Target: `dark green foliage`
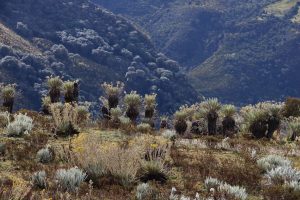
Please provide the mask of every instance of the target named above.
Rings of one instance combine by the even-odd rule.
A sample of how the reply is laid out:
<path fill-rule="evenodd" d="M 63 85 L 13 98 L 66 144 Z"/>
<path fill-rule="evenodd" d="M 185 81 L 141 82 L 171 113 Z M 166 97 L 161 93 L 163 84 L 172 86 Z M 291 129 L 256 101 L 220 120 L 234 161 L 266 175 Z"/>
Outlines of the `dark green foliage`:
<path fill-rule="evenodd" d="M 274 132 L 279 129 L 280 123 L 280 119 L 276 117 L 272 116 L 270 116 L 267 122 L 268 126 L 268 128 L 266 137 L 270 139 L 272 138 Z"/>
<path fill-rule="evenodd" d="M 0 143 L 0 156 L 3 156 L 5 154 L 6 148 L 6 144 L 4 143 Z"/>
<path fill-rule="evenodd" d="M 168 128 L 168 121 L 166 119 L 162 119 L 160 124 L 160 128 L 163 129 Z"/>
<path fill-rule="evenodd" d="M 137 122 L 136 121 L 139 115 L 139 112 L 137 108 L 133 107 L 129 107 L 126 112 L 126 116 L 133 122 Z"/>
<path fill-rule="evenodd" d="M 249 128 L 250 131 L 253 135 L 254 136 L 258 139 L 260 139 L 266 137 L 266 133 L 268 129 L 268 126 L 266 121 L 264 120 L 257 120 L 256 122 L 252 124 Z"/>
<path fill-rule="evenodd" d="M 187 129 L 187 125 L 188 126 L 185 120 L 181 119 L 177 120 L 175 123 L 175 127 L 174 127 L 177 133 L 181 135 L 183 135 Z"/>
<path fill-rule="evenodd" d="M 110 117 L 110 113 L 108 108 L 104 106 L 103 105 L 101 109 L 102 115 L 102 117 L 107 120 L 108 120 L 112 117 Z"/>
<path fill-rule="evenodd" d="M 60 99 L 61 91 L 56 89 L 50 89 L 49 94 L 51 101 L 51 103 L 56 103 L 60 101 Z"/>
<path fill-rule="evenodd" d="M 154 109 L 148 108 L 145 110 L 145 118 L 147 118 L 151 119 L 153 117 L 154 113 Z"/>
<path fill-rule="evenodd" d="M 232 134 L 233 132 L 234 134 L 235 128 L 235 120 L 231 117 L 225 117 L 222 122 L 223 131 L 223 135 L 226 136 L 228 136 Z"/>
<path fill-rule="evenodd" d="M 61 125 L 58 129 L 55 130 L 55 134 L 59 136 L 64 136 L 62 137 L 71 136 L 79 133 L 78 129 L 75 127 L 74 126 L 71 122 L 66 122 L 66 123 Z"/>
<path fill-rule="evenodd" d="M 5 107 L 6 108 L 8 112 L 12 113 L 13 109 L 14 101 L 14 99 L 7 99 L 3 101 L 3 107 Z"/>
<path fill-rule="evenodd" d="M 215 135 L 217 132 L 217 127 L 216 123 L 217 123 L 218 116 L 217 112 L 213 111 L 211 111 L 207 114 L 208 126 L 208 134 L 211 135 Z"/>
<path fill-rule="evenodd" d="M 21 104 L 25 107 L 40 109 L 40 100 L 31 100 L 39 95 L 38 91 L 45 88 L 41 80 L 50 75 L 64 77 L 70 79 L 79 78 L 82 82 L 81 89 L 83 98 L 87 101 L 96 101 L 102 94 L 98 87 L 99 82 L 120 80 L 126 83 L 125 90 L 135 90 L 142 94 L 158 91 L 159 110 L 166 112 L 177 109 L 180 104 L 194 101 L 197 96 L 194 90 L 185 80 L 185 74 L 175 74 L 179 70 L 175 61 L 171 62 L 167 56 L 162 65 L 158 65 L 159 52 L 156 51 L 148 37 L 125 19 L 105 11 L 94 4 L 87 2 L 86 9 L 82 9 L 82 1 L 75 0 L 71 6 L 66 6 L 63 0 L 52 1 L 48 0 L 29 0 L 25 2 L 16 0 L 8 1 L 6 8 L 1 7 L 0 18 L 0 38 L 3 37 L 2 25 L 11 30 L 8 34 L 17 33 L 17 23 L 20 22 L 18 28 L 27 27 L 31 34 L 22 35 L 23 43 L 18 39 L 14 39 L 12 50 L 0 47 L 0 62 L 3 81 L 16 80 L 23 95 Z M 172 76 L 166 81 L 160 80 L 161 76 L 155 72 L 157 68 L 164 68 L 171 71 Z M 125 78 L 128 66 L 134 66 L 138 81 Z M 57 102 L 59 94 L 55 91 L 51 91 L 52 102 Z M 154 69 L 148 68 L 148 63 L 153 63 Z M 116 103 L 112 103 L 109 108 L 115 107 Z M 42 56 L 37 53 L 44 52 Z M 31 12 L 37 10 L 40 12 Z M 25 52 L 24 49 L 30 50 Z"/>
<path fill-rule="evenodd" d="M 290 97 L 288 98 L 287 98 L 285 102 L 285 106 L 283 111 L 283 115 L 286 117 L 299 117 L 300 115 L 300 98 L 296 98 Z"/>
<path fill-rule="evenodd" d="M 167 177 L 165 173 L 153 170 L 152 172 L 150 169 L 147 173 L 143 174 L 140 178 L 141 181 L 147 183 L 145 182 L 152 181 L 157 181 L 161 183 L 165 183 L 166 182 L 168 177 Z"/>
<path fill-rule="evenodd" d="M 110 109 L 115 108 L 118 106 L 119 101 L 119 97 L 116 95 L 109 95 L 108 97 L 108 101 L 109 107 Z"/>

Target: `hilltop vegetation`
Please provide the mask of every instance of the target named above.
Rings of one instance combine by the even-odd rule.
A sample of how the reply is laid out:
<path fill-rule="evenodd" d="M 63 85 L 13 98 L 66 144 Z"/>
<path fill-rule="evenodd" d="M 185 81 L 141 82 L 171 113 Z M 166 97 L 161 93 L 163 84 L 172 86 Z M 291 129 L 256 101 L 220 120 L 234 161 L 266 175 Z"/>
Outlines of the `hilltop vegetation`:
<path fill-rule="evenodd" d="M 37 97 L 44 94 L 45 86 L 40 82 L 48 76 L 57 75 L 67 80 L 80 80 L 82 92 L 81 99 L 96 102 L 102 92 L 99 88 L 101 82 L 119 80 L 125 82 L 125 90 L 136 90 L 142 94 L 153 92 L 157 92 L 162 112 L 170 112 L 183 103 L 191 102 L 196 99 L 197 95 L 186 79 L 178 63 L 172 60 L 155 50 L 147 36 L 126 20 L 102 9 L 87 1 L 77 0 L 71 2 L 62 0 L 56 1 L 25 1 L 16 0 L 3 2 L 0 15 L 1 27 L 0 37 L 1 41 L 0 60 L 2 80 L 7 83 L 15 82 L 22 91 L 22 106 L 36 109 L 40 107 L 40 102 L 30 100 L 33 95 L 37 99 Z"/>
<path fill-rule="evenodd" d="M 299 147 L 300 127 L 300 99 L 292 98 L 283 103 L 263 102 L 238 109 L 233 105 L 222 104 L 216 99 L 211 99 L 188 106 L 181 106 L 173 116 L 158 116 L 157 111 L 157 103 L 156 94 L 141 95 L 134 91 L 123 95 L 124 84 L 119 82 L 115 84 L 103 83 L 102 87 L 105 92 L 101 99 L 104 103 L 101 109 L 102 116 L 92 120 L 88 103 L 77 101 L 80 92 L 73 81 L 63 81 L 58 77 L 51 77 L 46 80 L 49 95 L 43 98 L 43 114 L 24 109 L 12 114 L 12 109 L 17 91 L 14 85 L 2 85 L 0 91 L 2 103 L 0 114 L 0 199 L 27 199 L 36 200 L 43 199 L 66 200 L 92 199 L 125 200 L 129 199 L 144 200 L 209 200 L 213 199 L 240 200 L 276 199 L 289 200 L 299 200 L 300 190 L 300 151 Z"/>

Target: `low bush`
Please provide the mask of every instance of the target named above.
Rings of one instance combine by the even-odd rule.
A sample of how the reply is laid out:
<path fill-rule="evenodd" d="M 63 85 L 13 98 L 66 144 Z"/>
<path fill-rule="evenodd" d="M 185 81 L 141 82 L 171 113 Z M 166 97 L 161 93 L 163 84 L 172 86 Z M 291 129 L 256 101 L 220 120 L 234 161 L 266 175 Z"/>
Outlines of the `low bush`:
<path fill-rule="evenodd" d="M 176 132 L 173 130 L 165 129 L 167 130 L 163 130 L 161 134 L 164 138 L 168 139 L 173 140 L 176 138 Z"/>
<path fill-rule="evenodd" d="M 31 180 L 31 182 L 33 186 L 34 187 L 42 189 L 45 189 L 47 185 L 46 180 L 46 172 L 44 171 L 39 171 L 37 172 L 36 172 L 32 175 Z"/>
<path fill-rule="evenodd" d="M 300 98 L 294 98 L 290 97 L 286 99 L 285 104 L 283 110 L 283 115 L 288 118 L 289 117 L 300 117 Z"/>
<path fill-rule="evenodd" d="M 266 172 L 267 171 L 274 169 L 278 167 L 290 167 L 291 165 L 291 161 L 287 159 L 277 155 L 269 155 L 267 156 L 262 158 L 258 160 L 257 161 L 258 166 L 263 170 Z"/>
<path fill-rule="evenodd" d="M 10 114 L 7 112 L 0 112 L 0 128 L 2 128 L 6 127 L 10 120 Z"/>
<path fill-rule="evenodd" d="M 9 122 L 6 128 L 6 132 L 8 136 L 16 137 L 20 137 L 24 135 L 25 134 L 29 134 L 33 127 L 33 119 L 29 117 L 26 115 L 19 113 L 21 114 L 18 114 L 14 115 L 14 120 L 11 122 Z"/>
<path fill-rule="evenodd" d="M 300 179 L 300 171 L 298 171 L 290 166 L 281 166 L 277 167 L 268 171 L 267 171 L 266 175 L 265 175 L 269 183 L 272 184 L 278 185 L 282 184 L 286 182 L 290 182 L 297 181 L 297 183 Z"/>
<path fill-rule="evenodd" d="M 150 184 L 144 183 L 140 184 L 137 187 L 136 196 L 137 200 L 142 200 L 146 199 L 150 192 L 150 188 L 151 189 L 149 185 Z"/>
<path fill-rule="evenodd" d="M 80 186 L 86 178 L 86 173 L 85 173 L 81 170 L 75 167 L 67 170 L 63 169 L 61 169 L 57 170 L 55 177 L 56 180 L 59 187 L 60 188 L 64 191 L 72 192 L 76 192 L 79 188 Z"/>
<path fill-rule="evenodd" d="M 248 196 L 248 195 L 245 188 L 238 186 L 232 186 L 228 184 L 227 183 L 214 178 L 208 177 L 205 181 L 205 186 L 209 192 L 212 189 L 217 192 L 214 193 L 214 198 L 228 199 L 241 200 L 246 200 Z"/>
<path fill-rule="evenodd" d="M 51 150 L 47 147 L 46 148 L 40 149 L 37 153 L 36 158 L 38 162 L 45 164 L 51 162 L 53 159 L 53 154 Z"/>
<path fill-rule="evenodd" d="M 56 134 L 62 136 L 68 136 L 73 135 L 78 133 L 78 128 L 79 130 L 78 123 L 78 114 L 77 105 L 73 106 L 73 105 L 66 103 L 67 104 L 55 103 L 50 105 L 50 108 L 53 119 L 54 119 L 55 129 Z"/>
<path fill-rule="evenodd" d="M 149 124 L 145 123 L 140 123 L 142 124 L 137 125 L 137 131 L 141 133 L 150 133 L 152 129 L 152 128 Z"/>
<path fill-rule="evenodd" d="M 138 170 L 140 169 L 141 157 L 139 149 L 135 148 L 135 146 L 126 148 L 121 146 L 117 143 L 111 142 L 106 142 L 98 138 L 94 135 L 85 136 L 81 134 L 75 141 L 77 147 L 75 150 L 75 155 L 78 161 L 78 165 L 82 167 L 86 171 L 89 176 L 95 183 L 99 183 L 101 177 L 110 177 L 120 184 L 125 187 L 129 187 L 136 182 Z"/>

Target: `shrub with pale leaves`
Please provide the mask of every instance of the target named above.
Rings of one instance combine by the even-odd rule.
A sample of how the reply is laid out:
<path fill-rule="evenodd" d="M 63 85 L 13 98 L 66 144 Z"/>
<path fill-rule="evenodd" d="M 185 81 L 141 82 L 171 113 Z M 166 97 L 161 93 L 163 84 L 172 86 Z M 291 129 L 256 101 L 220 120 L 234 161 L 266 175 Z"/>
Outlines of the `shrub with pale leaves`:
<path fill-rule="evenodd" d="M 146 123 L 142 123 L 138 125 L 137 126 L 137 131 L 141 133 L 147 133 L 151 132 L 152 128 L 150 125 L 151 124 Z"/>
<path fill-rule="evenodd" d="M 290 188 L 294 191 L 300 192 L 300 181 L 289 181 L 291 182 L 286 182 L 285 185 Z"/>
<path fill-rule="evenodd" d="M 221 104 L 217 98 L 210 98 L 200 104 L 199 107 L 200 105 L 200 112 L 203 112 L 205 116 L 206 115 L 210 112 L 218 112 L 221 108 Z"/>
<path fill-rule="evenodd" d="M 295 118 L 289 123 L 290 131 L 291 129 L 291 134 L 290 134 L 292 139 L 294 140 L 298 137 L 300 136 L 300 118 Z"/>
<path fill-rule="evenodd" d="M 63 85 L 63 82 L 60 77 L 56 76 L 58 77 L 49 77 L 47 81 L 47 84 L 50 90 L 61 90 Z"/>
<path fill-rule="evenodd" d="M 299 181 L 300 179 L 300 171 L 299 171 L 295 169 L 290 166 L 279 166 L 279 167 L 269 170 L 265 175 L 267 179 L 270 184 L 282 184 L 286 182 Z"/>
<path fill-rule="evenodd" d="M 31 183 L 33 186 L 34 187 L 42 189 L 46 188 L 47 185 L 46 180 L 46 172 L 44 171 L 37 171 L 39 172 L 35 172 L 32 176 L 31 179 Z"/>
<path fill-rule="evenodd" d="M 14 115 L 14 121 L 8 123 L 6 130 L 5 130 L 8 136 L 16 137 L 20 137 L 25 134 L 29 134 L 33 127 L 33 119 L 26 115 L 19 113 L 21 114 L 18 114 Z"/>
<path fill-rule="evenodd" d="M 227 183 L 219 180 L 215 178 L 207 177 L 204 183 L 207 190 L 209 191 L 212 189 L 222 196 L 222 198 L 230 197 L 230 199 L 242 200 L 246 200 L 248 196 L 248 195 L 245 188 L 238 186 L 234 186 L 230 185 Z"/>
<path fill-rule="evenodd" d="M 257 161 L 258 166 L 263 170 L 266 171 L 274 169 L 278 167 L 290 167 L 291 165 L 291 161 L 283 157 L 276 155 L 269 155 L 267 156 L 262 158 L 258 160 Z"/>
<path fill-rule="evenodd" d="M 167 130 L 163 130 L 163 132 L 161 134 L 164 138 L 172 140 L 176 138 L 176 132 L 173 130 L 165 129 Z"/>
<path fill-rule="evenodd" d="M 202 199 L 199 194 L 200 193 L 196 193 L 195 198 L 191 198 L 184 195 L 183 194 L 181 195 L 176 194 L 177 191 L 175 187 L 172 187 L 170 197 L 169 195 L 169 200 L 202 200 Z"/>
<path fill-rule="evenodd" d="M 222 106 L 221 111 L 222 115 L 225 117 L 233 117 L 235 115 L 236 111 L 236 107 L 233 105 L 229 105 L 231 104 Z"/>
<path fill-rule="evenodd" d="M 78 138 L 74 140 L 75 151 L 75 155 L 78 161 L 79 166 L 85 170 L 89 176 L 92 180 L 97 180 L 105 175 L 109 175 L 113 177 L 115 181 L 126 187 L 128 187 L 135 183 L 137 179 L 137 174 L 140 167 L 141 157 L 139 149 L 134 147 L 122 148 L 119 144 L 112 142 L 105 142 L 95 134 L 91 134 L 87 135 L 81 133 Z"/>
<path fill-rule="evenodd" d="M 68 135 L 72 135 L 78 132 L 78 126 L 79 121 L 78 118 L 78 112 L 77 105 L 74 106 L 68 103 L 64 104 L 60 103 L 54 103 L 50 105 L 51 114 L 53 118 L 55 126 L 56 133 L 59 135 L 68 136 Z"/>
<path fill-rule="evenodd" d="M 136 91 L 132 91 L 131 93 L 125 95 L 124 100 L 124 102 L 128 109 L 129 108 L 131 107 L 138 108 L 141 106 L 142 101 L 142 97 L 138 94 L 137 93 Z"/>
<path fill-rule="evenodd" d="M 87 176 L 83 171 L 76 167 L 65 170 L 67 169 L 61 169 L 57 170 L 55 177 L 56 180 L 59 187 L 60 188 L 65 191 L 71 192 L 75 192 L 80 186 L 83 183 Z"/>
<path fill-rule="evenodd" d="M 142 183 L 137 186 L 136 196 L 137 200 L 143 200 L 147 198 L 149 198 L 149 197 L 151 194 L 152 190 L 151 186 L 147 183 Z"/>
<path fill-rule="evenodd" d="M 248 196 L 247 192 L 246 194 L 246 189 L 242 187 L 238 186 L 232 186 L 226 183 L 224 183 L 219 186 L 218 190 L 221 194 L 225 194 L 225 197 L 230 197 L 237 200 L 246 200 Z"/>
<path fill-rule="evenodd" d="M 144 98 L 144 102 L 146 107 L 146 109 L 155 109 L 156 105 L 157 106 L 156 102 L 156 98 L 157 94 L 152 94 L 148 95 L 146 94 Z"/>
<path fill-rule="evenodd" d="M 48 148 L 42 148 L 44 149 L 40 149 L 37 153 L 36 158 L 38 162 L 45 164 L 51 162 L 53 159 L 53 155 L 50 149 Z"/>
<path fill-rule="evenodd" d="M 212 188 L 216 189 L 217 188 L 222 184 L 223 184 L 223 182 L 218 180 L 218 179 L 210 177 L 209 177 L 205 179 L 204 184 L 206 189 L 209 190 Z"/>
<path fill-rule="evenodd" d="M 101 85 L 105 93 L 108 97 L 111 96 L 119 96 L 122 92 L 124 88 L 124 84 L 121 82 L 117 82 L 116 86 L 111 83 L 106 83 L 106 82 Z"/>
<path fill-rule="evenodd" d="M 0 112 L 0 128 L 2 128 L 6 127 L 10 120 L 10 116 L 9 112 Z"/>

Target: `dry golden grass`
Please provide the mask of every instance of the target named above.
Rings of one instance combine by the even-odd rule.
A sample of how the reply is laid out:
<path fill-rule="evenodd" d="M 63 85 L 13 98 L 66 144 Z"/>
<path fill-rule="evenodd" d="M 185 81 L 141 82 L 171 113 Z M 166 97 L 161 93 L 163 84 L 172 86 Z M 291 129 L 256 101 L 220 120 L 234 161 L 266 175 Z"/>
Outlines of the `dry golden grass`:
<path fill-rule="evenodd" d="M 96 127 L 86 127 L 82 133 L 68 138 L 52 137 L 49 125 L 44 125 L 45 122 L 54 124 L 53 120 L 44 117 L 35 112 L 21 111 L 26 113 L 35 119 L 35 127 L 32 135 L 21 138 L 7 138 L 0 135 L 0 142 L 8 144 L 5 156 L 0 156 L 0 179 L 7 177 L 12 180 L 17 188 L 11 188 L 16 194 L 27 195 L 29 190 L 31 190 L 32 199 L 106 199 L 110 200 L 118 199 L 122 200 L 133 199 L 135 195 L 135 187 L 140 181 L 143 164 L 158 159 L 163 159 L 163 169 L 167 171 L 168 180 L 164 183 L 158 182 L 151 182 L 163 199 L 168 199 L 172 186 L 185 195 L 193 197 L 197 191 L 203 196 L 208 195 L 203 182 L 207 176 L 215 177 L 232 185 L 239 185 L 246 188 L 250 200 L 256 200 L 261 198 L 263 186 L 260 182 L 263 176 L 256 164 L 256 160 L 251 158 L 251 149 L 256 149 L 258 157 L 273 153 L 289 157 L 293 162 L 295 167 L 300 169 L 299 148 L 291 143 L 283 143 L 275 141 L 261 140 L 260 141 L 245 137 L 236 137 L 228 140 L 229 149 L 215 148 L 224 140 L 220 137 L 199 136 L 195 139 L 186 139 L 178 138 L 174 146 L 170 140 L 166 139 L 154 132 L 150 134 L 142 134 L 134 133 L 129 135 L 120 130 L 106 130 Z M 58 192 L 53 178 L 57 169 L 66 168 L 77 166 L 87 171 L 94 183 L 92 191 L 89 187 L 88 181 L 81 185 L 78 195 Z M 48 178 L 48 186 L 45 191 L 36 189 L 32 190 L 30 183 L 30 178 L 33 173 L 40 170 L 45 170 Z M 55 160 L 47 165 L 35 162 L 36 152 L 47 145 L 51 145 L 55 152 Z M 100 169 L 103 164 L 103 173 L 93 177 L 88 171 L 93 165 Z M 274 191 L 285 192 L 278 188 L 272 188 L 264 191 L 265 195 L 270 195 Z M 291 148 L 295 153 L 290 155 Z"/>
<path fill-rule="evenodd" d="M 276 16 L 284 16 L 291 8 L 295 6 L 297 2 L 300 2 L 299 0 L 280 0 L 270 5 L 266 8 L 266 11 L 270 13 L 275 15 Z"/>
<path fill-rule="evenodd" d="M 21 37 L 5 26 L 0 22 L 0 43 L 2 43 L 6 45 L 14 47 L 16 49 L 17 49 L 30 53 L 41 55 L 42 53 L 29 42 Z"/>

